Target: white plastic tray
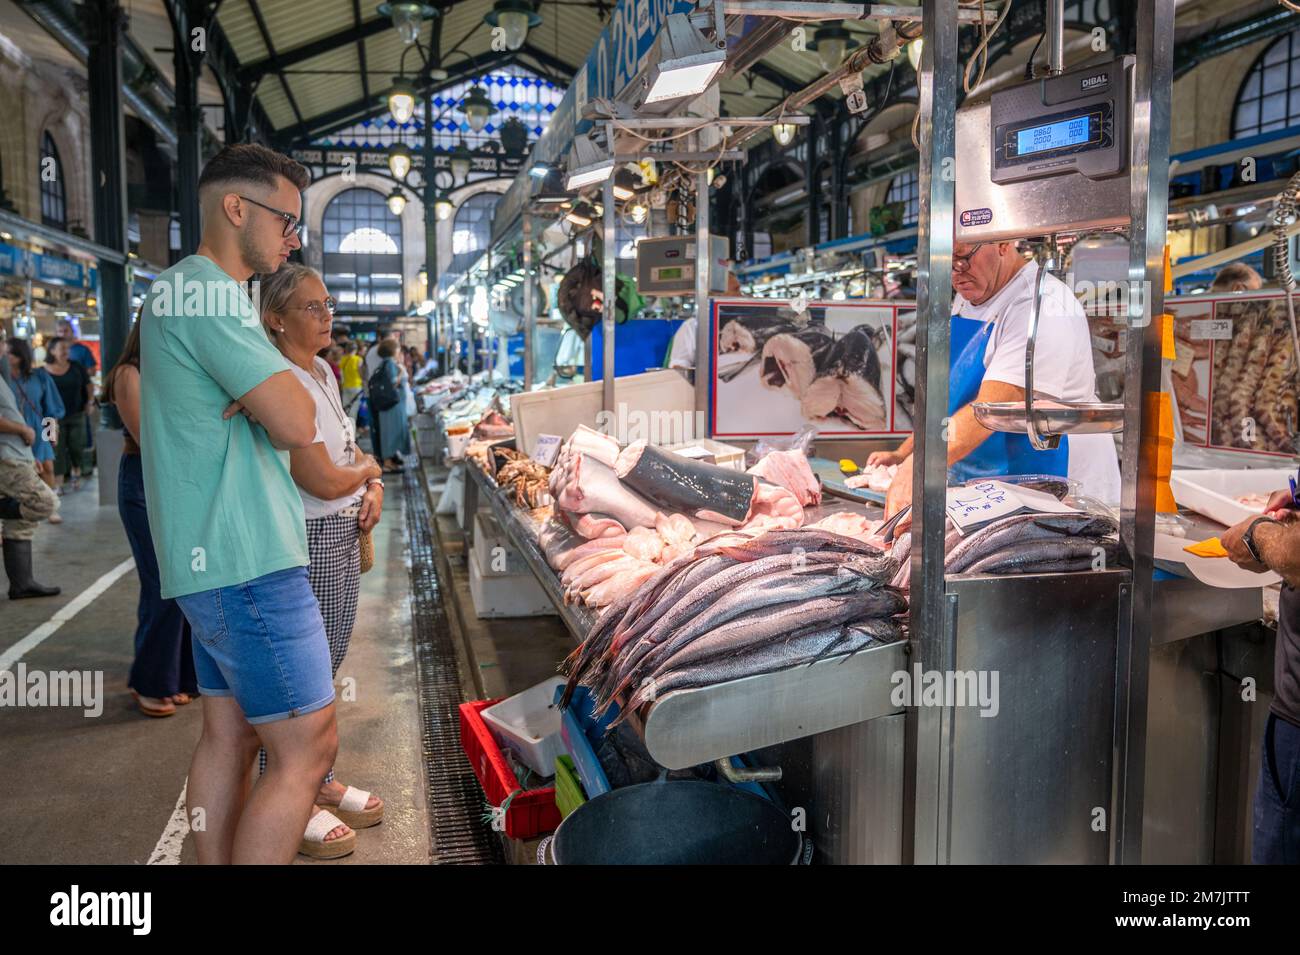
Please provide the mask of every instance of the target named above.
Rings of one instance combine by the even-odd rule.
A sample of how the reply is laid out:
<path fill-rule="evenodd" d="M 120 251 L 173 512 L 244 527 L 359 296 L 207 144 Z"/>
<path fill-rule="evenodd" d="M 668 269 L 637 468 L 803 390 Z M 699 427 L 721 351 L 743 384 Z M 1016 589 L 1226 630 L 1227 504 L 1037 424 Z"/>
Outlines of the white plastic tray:
<path fill-rule="evenodd" d="M 1177 503 L 1228 526 L 1260 513 L 1260 509 L 1249 508 L 1237 503 L 1236 497 L 1247 494 L 1266 494 L 1288 487 L 1288 478 L 1296 473 L 1288 469 L 1251 469 L 1247 470 L 1213 469 L 1209 470 L 1174 470 L 1171 475 L 1170 486 Z"/>
<path fill-rule="evenodd" d="M 565 751 L 561 735 L 561 713 L 554 703 L 555 687 L 564 685 L 565 679 L 554 677 L 483 710 L 481 715 L 498 741 L 515 753 L 521 761 L 542 777 L 554 776 L 554 760 Z"/>

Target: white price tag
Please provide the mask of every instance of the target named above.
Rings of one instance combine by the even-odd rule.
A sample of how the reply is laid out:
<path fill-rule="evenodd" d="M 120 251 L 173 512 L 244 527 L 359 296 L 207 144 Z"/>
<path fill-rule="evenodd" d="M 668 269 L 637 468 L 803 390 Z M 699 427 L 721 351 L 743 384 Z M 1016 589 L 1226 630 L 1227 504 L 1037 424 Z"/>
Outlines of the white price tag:
<path fill-rule="evenodd" d="M 976 482 L 969 486 L 948 488 L 946 512 L 963 535 L 972 529 L 1022 511 L 1036 511 L 1046 513 L 1078 513 L 1076 509 L 1062 503 L 1050 494 L 993 480 Z"/>
<path fill-rule="evenodd" d="M 552 467 L 555 461 L 563 439 L 557 435 L 544 433 L 539 435 L 531 456 L 534 461 L 546 467 Z"/>
<path fill-rule="evenodd" d="M 1190 339 L 1194 341 L 1205 340 L 1231 340 L 1233 333 L 1233 320 L 1229 318 L 1195 319 L 1190 322 Z"/>

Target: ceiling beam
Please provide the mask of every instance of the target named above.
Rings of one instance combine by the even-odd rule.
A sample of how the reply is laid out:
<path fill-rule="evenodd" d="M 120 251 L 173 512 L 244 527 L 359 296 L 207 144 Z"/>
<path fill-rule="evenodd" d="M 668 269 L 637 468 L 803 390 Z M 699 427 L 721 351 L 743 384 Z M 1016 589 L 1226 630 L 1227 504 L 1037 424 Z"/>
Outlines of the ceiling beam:
<path fill-rule="evenodd" d="M 270 55 L 270 59 L 292 109 L 299 127 L 303 126 L 303 117 L 285 77 L 274 46 L 259 5 L 258 0 L 247 0 L 248 5 L 254 17 L 263 41 Z"/>
<path fill-rule="evenodd" d="M 276 136 L 277 146 L 285 148 L 307 145 L 311 140 L 384 113 L 388 106 L 382 97 L 356 100 L 325 113 L 311 117 L 298 128 L 286 130 Z M 505 54 L 492 54 L 492 59 L 485 60 L 473 58 L 459 62 L 456 66 L 448 70 L 448 77 L 433 84 L 416 82 L 416 92 L 422 96 L 426 88 L 434 94 L 476 75 L 493 66 L 503 66 L 515 61 L 515 51 Z"/>
<path fill-rule="evenodd" d="M 242 66 L 239 75 L 242 82 L 252 82 L 266 74 L 280 71 L 336 49 L 354 43 L 362 48 L 366 39 L 391 28 L 391 21 L 385 17 L 377 17 L 365 22 L 360 22 L 359 0 L 354 0 L 354 26 L 277 54 L 273 52 L 267 57 Z M 271 43 L 264 38 L 268 51 L 272 51 Z M 257 13 L 259 28 L 262 28 L 261 15 Z"/>
<path fill-rule="evenodd" d="M 362 18 L 360 0 L 353 0 L 354 26 L 354 33 L 356 37 L 356 44 L 364 99 L 368 100 L 372 98 L 367 72 L 367 65 L 364 39 L 361 35 L 362 25 Z"/>
<path fill-rule="evenodd" d="M 537 48 L 531 44 L 525 43 L 516 53 L 529 57 L 537 64 L 543 68 L 552 70 L 559 74 L 566 84 L 571 82 L 577 71 L 577 67 L 573 66 L 553 55 Z"/>

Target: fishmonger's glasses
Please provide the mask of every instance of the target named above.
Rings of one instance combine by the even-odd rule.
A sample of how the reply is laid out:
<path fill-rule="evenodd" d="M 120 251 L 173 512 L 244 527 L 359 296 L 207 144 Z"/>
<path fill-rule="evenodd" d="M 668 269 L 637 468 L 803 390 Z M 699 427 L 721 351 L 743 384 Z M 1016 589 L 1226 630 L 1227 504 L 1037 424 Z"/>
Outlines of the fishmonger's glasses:
<path fill-rule="evenodd" d="M 959 254 L 954 251 L 952 257 L 952 270 L 956 272 L 963 272 L 968 271 L 971 267 L 971 259 L 985 243 L 978 243 L 973 246 L 965 254 Z"/>
<path fill-rule="evenodd" d="M 271 213 L 285 222 L 282 237 L 286 238 L 295 233 L 301 239 L 305 226 L 300 223 L 298 217 L 290 213 L 277 209 L 250 197 L 240 194 L 236 194 L 240 198 L 253 204 Z"/>

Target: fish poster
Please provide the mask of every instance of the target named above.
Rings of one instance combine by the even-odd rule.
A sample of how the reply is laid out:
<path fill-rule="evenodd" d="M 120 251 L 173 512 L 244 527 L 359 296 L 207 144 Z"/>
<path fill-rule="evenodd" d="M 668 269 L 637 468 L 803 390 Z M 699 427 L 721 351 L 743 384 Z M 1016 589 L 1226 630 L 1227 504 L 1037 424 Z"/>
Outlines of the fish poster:
<path fill-rule="evenodd" d="M 712 311 L 713 372 L 712 393 L 712 433 L 719 438 L 793 434 L 813 424 L 821 437 L 891 436 L 910 432 L 915 363 L 915 308 L 911 302 L 812 302 L 797 313 L 788 300 L 714 300 Z M 900 359 L 911 369 L 913 378 L 902 381 Z"/>
<path fill-rule="evenodd" d="M 1294 434 L 1300 421 L 1294 352 L 1285 298 L 1273 292 L 1260 294 L 1196 295 L 1166 298 L 1165 307 L 1174 317 L 1175 358 L 1169 371 L 1182 445 L 1217 451 L 1241 451 L 1289 456 L 1295 452 Z M 1102 400 L 1122 400 L 1124 365 L 1124 324 L 1120 316 L 1092 315 L 1089 320 L 1092 331 L 1099 393 Z"/>

